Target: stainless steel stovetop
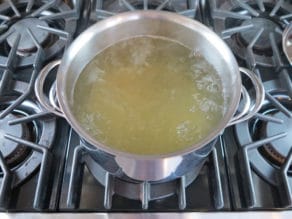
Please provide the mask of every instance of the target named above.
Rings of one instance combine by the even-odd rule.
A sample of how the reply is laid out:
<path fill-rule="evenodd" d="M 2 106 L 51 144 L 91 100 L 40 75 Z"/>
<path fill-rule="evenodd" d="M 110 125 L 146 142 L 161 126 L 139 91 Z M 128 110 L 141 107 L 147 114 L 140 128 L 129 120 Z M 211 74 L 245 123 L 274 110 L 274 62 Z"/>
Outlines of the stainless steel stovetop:
<path fill-rule="evenodd" d="M 9 0 L 0 2 L 0 168 L 0 218 L 32 218 L 41 216 L 45 218 L 99 217 L 101 218 L 162 217 L 184 218 L 253 217 L 256 211 L 258 217 L 291 217 L 292 199 L 292 80 L 292 69 L 282 49 L 282 33 L 292 20 L 292 5 L 290 1 L 278 0 L 222 0 L 92 0 L 74 1 Z M 198 20 L 208 26 L 221 36 L 234 52 L 239 64 L 252 70 L 259 76 L 264 84 L 266 96 L 262 109 L 256 116 L 248 121 L 229 128 L 220 137 L 214 149 L 198 175 L 192 172 L 177 180 L 164 183 L 130 182 L 116 178 L 107 173 L 96 163 L 78 136 L 63 119 L 50 114 L 36 100 L 33 88 L 35 80 L 39 72 L 49 61 L 61 58 L 64 51 L 79 34 L 92 24 L 115 14 L 130 10 L 166 10 Z M 47 79 L 45 90 L 49 99 L 54 99 L 53 88 L 54 74 Z M 249 81 L 243 77 L 244 84 L 249 88 Z"/>

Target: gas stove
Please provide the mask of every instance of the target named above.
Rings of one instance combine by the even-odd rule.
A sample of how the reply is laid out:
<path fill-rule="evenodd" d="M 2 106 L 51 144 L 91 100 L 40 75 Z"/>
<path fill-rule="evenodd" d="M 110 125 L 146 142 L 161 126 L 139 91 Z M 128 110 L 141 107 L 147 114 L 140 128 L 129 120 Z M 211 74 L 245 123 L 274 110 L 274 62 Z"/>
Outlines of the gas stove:
<path fill-rule="evenodd" d="M 0 213 L 0 218 L 49 217 L 82 217 L 86 212 L 88 217 L 139 217 L 143 216 L 183 218 L 196 217 L 227 217 L 235 214 L 240 218 L 240 212 L 245 212 L 242 217 L 250 217 L 257 210 L 259 217 L 280 217 L 291 216 L 292 200 L 292 99 L 292 68 L 283 51 L 282 44 L 283 31 L 292 21 L 292 5 L 290 1 L 262 0 L 253 1 L 245 0 L 106 0 L 62 1 L 58 0 L 38 1 L 28 0 L 0 1 Z M 253 118 L 228 128 L 217 140 L 214 147 L 207 160 L 195 169 L 179 179 L 163 182 L 142 182 L 116 177 L 107 172 L 95 162 L 94 155 L 78 135 L 63 118 L 53 115 L 37 101 L 33 88 L 40 70 L 49 62 L 60 58 L 72 41 L 87 28 L 93 24 L 116 14 L 134 10 L 164 10 L 182 15 L 200 21 L 219 35 L 232 50 L 240 66 L 249 68 L 260 78 L 265 88 L 265 100 L 261 109 Z M 54 73 L 47 78 L 44 89 L 54 104 Z M 247 88 L 251 87 L 248 80 L 243 77 L 243 81 Z M 254 91 L 250 88 L 249 92 L 252 96 Z"/>

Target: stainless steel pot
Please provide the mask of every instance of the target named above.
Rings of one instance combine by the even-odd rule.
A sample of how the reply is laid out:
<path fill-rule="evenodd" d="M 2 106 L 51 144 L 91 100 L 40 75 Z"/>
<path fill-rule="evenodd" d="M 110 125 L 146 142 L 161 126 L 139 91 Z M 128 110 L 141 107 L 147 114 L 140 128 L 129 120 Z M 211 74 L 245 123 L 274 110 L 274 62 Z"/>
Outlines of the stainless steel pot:
<path fill-rule="evenodd" d="M 167 12 L 145 11 L 135 11 L 117 15 L 97 23 L 81 34 L 71 45 L 65 53 L 61 61 L 56 61 L 48 64 L 41 72 L 36 82 L 35 86 L 36 96 L 46 109 L 58 115 L 65 117 L 76 132 L 82 136 L 93 152 L 101 166 L 115 175 L 125 175 L 135 180 L 152 181 L 166 180 L 175 178 L 181 176 L 196 166 L 201 165 L 213 147 L 214 139 L 223 132 L 226 127 L 235 123 L 251 118 L 259 109 L 264 99 L 264 90 L 261 82 L 253 73 L 246 69 L 239 68 L 235 59 L 232 53 L 225 43 L 213 32 L 202 24 L 198 22 L 176 14 Z M 222 79 L 223 85 L 223 91 L 226 98 L 226 105 L 224 115 L 220 122 L 209 134 L 205 139 L 189 148 L 169 154 L 145 156 L 130 154 L 116 150 L 97 141 L 88 134 L 81 126 L 75 118 L 72 112 L 74 86 L 80 74 L 84 68 L 95 55 L 107 47 L 118 41 L 139 35 L 150 35 L 166 37 L 180 42 L 188 47 L 200 52 L 217 71 Z M 59 65 L 57 74 L 56 87 L 57 98 L 60 107 L 52 101 L 50 103 L 43 93 L 43 87 L 45 79 L 51 70 L 57 66 Z M 242 85 L 240 71 L 248 76 L 253 83 L 256 94 L 256 99 L 252 102 L 246 90 Z M 244 106 L 239 114 L 235 116 L 242 94 Z M 54 95 L 50 95 L 52 100 Z"/>
<path fill-rule="evenodd" d="M 292 21 L 285 29 L 283 33 L 282 44 L 283 50 L 291 66 L 292 64 Z"/>

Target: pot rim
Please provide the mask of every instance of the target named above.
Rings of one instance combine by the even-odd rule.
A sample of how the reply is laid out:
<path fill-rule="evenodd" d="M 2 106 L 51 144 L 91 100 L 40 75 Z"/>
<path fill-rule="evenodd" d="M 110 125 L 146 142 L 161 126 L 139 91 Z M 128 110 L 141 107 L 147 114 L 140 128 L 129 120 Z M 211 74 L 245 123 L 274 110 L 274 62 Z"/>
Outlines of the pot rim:
<path fill-rule="evenodd" d="M 149 10 L 145 11 L 138 11 L 124 12 L 101 21 L 97 22 L 82 33 L 75 39 L 64 54 L 59 67 L 57 75 L 56 88 L 57 95 L 60 107 L 67 121 L 80 136 L 87 142 L 98 150 L 100 150 L 116 156 L 121 156 L 139 160 L 152 160 L 168 158 L 185 155 L 193 152 L 202 148 L 221 134 L 231 120 L 237 109 L 241 95 L 241 78 L 237 62 L 233 54 L 230 49 L 222 39 L 214 32 L 206 26 L 199 22 L 183 16 L 170 12 Z M 158 19 L 167 20 L 176 23 L 190 29 L 195 29 L 199 32 L 205 34 L 207 38 L 222 50 L 224 50 L 224 59 L 227 57 L 235 66 L 237 76 L 234 83 L 235 93 L 230 101 L 230 104 L 224 116 L 218 124 L 216 128 L 211 131 L 205 138 L 198 142 L 181 150 L 169 153 L 156 155 L 143 155 L 130 153 L 118 150 L 103 144 L 97 141 L 86 132 L 78 122 L 71 111 L 69 105 L 65 100 L 69 100 L 64 89 L 66 82 L 66 78 L 63 72 L 67 72 L 70 66 L 70 63 L 77 53 L 82 49 L 82 45 L 91 39 L 97 32 L 101 32 L 107 29 L 125 22 L 128 21 L 141 19 L 142 18 Z"/>

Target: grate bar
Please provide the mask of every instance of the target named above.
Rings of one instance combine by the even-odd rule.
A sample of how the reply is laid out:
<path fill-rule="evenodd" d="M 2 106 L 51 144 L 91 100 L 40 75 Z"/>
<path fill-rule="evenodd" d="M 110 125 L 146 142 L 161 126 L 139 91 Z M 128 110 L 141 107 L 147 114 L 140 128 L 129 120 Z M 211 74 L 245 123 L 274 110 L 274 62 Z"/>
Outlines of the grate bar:
<path fill-rule="evenodd" d="M 7 70 L 5 70 L 0 81 L 0 95 L 3 95 L 4 94 L 7 87 L 10 83 L 9 83 L 11 79 L 12 74 L 11 71 Z"/>
<path fill-rule="evenodd" d="M 83 3 L 87 4 L 86 5 L 86 7 L 88 6 L 88 2 L 90 2 L 89 5 L 90 8 L 92 3 L 91 2 L 87 0 L 79 1 L 81 0 L 76 1 L 76 0 L 74 1 L 65 1 L 66 4 L 70 6 L 73 10 L 71 10 L 68 12 L 75 11 L 77 16 L 81 16 L 76 19 L 79 19 L 84 17 L 80 14 L 83 13 L 83 8 L 84 10 L 86 9 L 82 7 L 85 5 Z M 98 4 L 97 1 L 94 1 L 95 6 L 96 5 Z M 58 14 L 60 13 L 55 13 Z M 87 9 L 89 8 L 87 8 L 85 8 Z M 62 11 L 61 13 L 63 13 Z"/>
<path fill-rule="evenodd" d="M 275 33 L 277 33 L 281 35 L 283 34 L 283 30 L 278 27 L 275 28 Z"/>
<path fill-rule="evenodd" d="M 9 21 L 11 20 L 11 17 L 5 15 L 1 15 L 0 13 L 0 20 Z"/>
<path fill-rule="evenodd" d="M 16 54 L 17 50 L 20 40 L 20 34 L 17 34 L 17 36 L 10 51 L 7 59 L 7 63 L 6 64 L 8 68 L 12 69 L 13 67 L 12 68 L 12 63 L 16 61 Z"/>
<path fill-rule="evenodd" d="M 178 195 L 178 205 L 180 210 L 182 210 L 186 208 L 186 181 L 185 176 L 183 176 L 179 178 L 178 193 L 177 191 Z"/>
<path fill-rule="evenodd" d="M 42 16 L 38 19 L 43 20 L 51 20 L 62 19 L 75 18 L 77 21 L 78 17 L 78 12 L 75 10 L 70 10 L 72 11 L 67 11 L 53 14 L 44 16 Z"/>
<path fill-rule="evenodd" d="M 147 210 L 149 206 L 150 189 L 150 185 L 149 182 L 145 181 L 141 184 L 142 189 L 141 187 L 141 193 L 140 195 L 142 196 L 140 196 L 142 204 L 142 208 L 143 210 Z"/>
<path fill-rule="evenodd" d="M 128 10 L 132 11 L 137 10 L 126 0 L 120 0 L 127 8 Z"/>
<path fill-rule="evenodd" d="M 190 10 L 186 10 L 179 12 L 178 13 L 178 14 L 188 17 L 194 18 L 196 15 L 196 9 L 188 9 Z"/>
<path fill-rule="evenodd" d="M 20 144 L 22 144 L 34 150 L 42 153 L 46 153 L 47 149 L 45 146 L 34 143 L 17 137 L 9 134 L 5 134 L 4 137 L 5 138 L 14 142 L 16 142 Z"/>
<path fill-rule="evenodd" d="M 281 58 L 279 49 L 278 48 L 277 43 L 275 39 L 275 35 L 272 31 L 269 35 L 270 42 L 272 49 L 275 63 L 278 68 L 284 65 Z"/>
<path fill-rule="evenodd" d="M 33 206 L 35 209 L 42 209 L 46 208 L 45 203 L 46 198 L 47 198 L 50 172 L 51 168 L 51 163 L 52 159 L 51 155 L 47 149 L 45 148 L 43 151 L 41 165 L 38 178 L 38 182 L 36 188 L 34 199 Z"/>
<path fill-rule="evenodd" d="M 21 17 L 21 15 L 14 3 L 13 4 L 12 0 L 7 0 L 10 6 L 17 17 Z"/>
<path fill-rule="evenodd" d="M 97 0 L 95 3 L 95 9 L 100 8 L 100 9 L 103 8 L 104 2 L 104 0 Z"/>
<path fill-rule="evenodd" d="M 287 69 L 283 69 L 280 73 L 279 77 L 280 76 L 281 83 L 284 85 L 288 92 L 289 97 L 292 98 L 292 84 L 291 79 L 290 77 Z"/>
<path fill-rule="evenodd" d="M 256 62 L 253 50 L 253 48 L 256 42 L 258 41 L 264 30 L 264 28 L 261 28 L 254 37 L 250 43 L 247 48 L 247 54 L 250 67 L 253 69 L 256 67 L 257 62 Z"/>
<path fill-rule="evenodd" d="M 36 119 L 39 119 L 45 117 L 52 116 L 51 112 L 39 112 L 41 113 L 34 114 L 27 116 L 12 120 L 11 120 L 7 123 L 10 125 L 14 125 L 23 123 L 27 123 L 32 121 Z"/>
<path fill-rule="evenodd" d="M 292 145 L 287 156 L 284 164 L 281 168 L 280 174 L 282 179 L 284 189 L 286 198 L 286 207 L 291 207 L 292 205 L 292 189 L 289 182 L 288 170 L 289 170 L 292 160 Z"/>
<path fill-rule="evenodd" d="M 263 121 L 270 122 L 278 124 L 282 124 L 285 122 L 281 119 L 280 119 L 270 116 L 258 113 L 254 115 L 256 116 L 255 117 Z"/>
<path fill-rule="evenodd" d="M 34 84 L 36 77 L 42 66 L 44 56 L 44 52 L 41 46 L 38 50 L 38 51 L 34 57 L 33 67 L 34 69 L 32 75 L 31 80 L 29 84 L 29 87 L 32 86 L 30 89 L 33 89 Z"/>
<path fill-rule="evenodd" d="M 114 16 L 116 13 L 100 9 L 96 9 L 95 11 L 97 16 L 97 19 L 103 19 L 107 18 L 111 16 Z"/>
<path fill-rule="evenodd" d="M 283 0 L 278 0 L 274 7 L 269 15 L 272 17 L 276 15 L 277 12 L 280 8 L 283 3 Z"/>
<path fill-rule="evenodd" d="M 256 2 L 259 8 L 262 12 L 265 12 L 265 7 L 263 1 L 264 0 L 256 0 Z"/>
<path fill-rule="evenodd" d="M 64 31 L 63 31 L 59 29 L 48 27 L 43 26 L 39 25 L 37 27 L 41 29 L 49 32 L 50 33 L 58 35 L 62 39 L 66 40 L 70 37 L 68 32 Z"/>
<path fill-rule="evenodd" d="M 143 8 L 144 10 L 148 10 L 148 0 L 143 0 Z"/>
<path fill-rule="evenodd" d="M 214 9 L 216 10 L 213 10 L 212 14 L 213 18 L 231 18 L 245 20 L 251 19 L 251 16 L 238 13 L 234 12 L 228 11 L 218 9 Z"/>
<path fill-rule="evenodd" d="M 241 162 L 242 166 L 241 165 L 242 171 L 241 171 L 243 182 L 244 180 L 243 186 L 244 184 L 243 188 L 246 192 L 244 193 L 246 201 L 247 207 L 249 208 L 253 208 L 256 204 L 255 190 L 252 176 L 251 172 L 251 168 L 250 163 L 248 157 L 248 150 L 252 148 L 244 147 L 242 149 L 241 147 L 242 153 L 239 153 L 243 156 L 239 158 L 242 158 Z"/>
<path fill-rule="evenodd" d="M 6 164 L 5 160 L 0 150 L 0 166 L 3 173 L 2 182 L 0 188 L 0 209 L 7 209 L 8 204 L 10 195 L 11 189 L 12 176 L 9 169 Z"/>
<path fill-rule="evenodd" d="M 284 20 L 291 19 L 292 17 L 292 13 L 290 14 L 280 16 L 280 20 Z"/>
<path fill-rule="evenodd" d="M 50 8 L 56 4 L 57 0 L 54 0 L 50 1 L 45 4 L 32 13 L 31 12 L 30 16 L 35 17 L 42 13 L 44 11 Z"/>
<path fill-rule="evenodd" d="M 192 18 L 199 17 L 199 20 L 203 23 L 207 22 L 205 21 L 204 21 L 206 17 L 203 17 L 202 13 L 203 15 L 202 9 L 206 7 L 204 2 L 202 2 L 202 6 L 200 0 L 188 0 L 188 6 L 189 8 L 194 10 L 192 17 L 193 16 Z M 198 13 L 198 17 L 197 15 Z"/>
<path fill-rule="evenodd" d="M 40 45 L 35 37 L 29 28 L 26 29 L 28 33 L 32 39 L 35 45 L 38 49 L 41 49 L 41 45 Z"/>
<path fill-rule="evenodd" d="M 212 159 L 214 168 L 213 175 L 214 173 L 213 180 L 214 180 L 212 184 L 214 193 L 213 199 L 214 203 L 214 207 L 217 209 L 222 209 L 224 206 L 224 201 L 222 187 L 221 179 L 220 174 L 220 170 L 218 160 L 217 149 L 214 147 L 212 151 Z"/>
<path fill-rule="evenodd" d="M 73 209 L 74 209 L 78 208 L 80 200 L 80 195 L 82 186 L 79 184 L 83 183 L 78 180 L 83 177 L 83 169 L 84 164 L 80 165 L 82 155 L 84 152 L 83 147 L 79 145 L 79 146 L 74 149 L 73 160 L 72 164 L 71 173 L 69 184 L 67 200 L 67 207 Z"/>
<path fill-rule="evenodd" d="M 230 38 L 233 34 L 242 32 L 247 30 L 253 27 L 253 24 L 247 24 L 249 25 L 240 26 L 232 28 L 226 29 L 225 30 L 221 32 L 221 37 L 224 39 Z"/>
<path fill-rule="evenodd" d="M 5 31 L 7 30 L 8 26 L 4 24 L 3 24 L 1 25 L 0 26 L 0 34 Z"/>
<path fill-rule="evenodd" d="M 256 75 L 261 79 L 261 77 L 260 70 L 257 68 L 256 68 L 253 70 Z"/>
<path fill-rule="evenodd" d="M 0 43 L 1 43 L 5 40 L 11 35 L 9 34 L 11 34 L 15 31 L 8 31 L 6 32 L 0 36 Z"/>
<path fill-rule="evenodd" d="M 155 10 L 162 10 L 170 1 L 171 0 L 166 0 L 160 4 Z"/>
<path fill-rule="evenodd" d="M 200 0 L 187 0 L 188 8 L 194 9 L 198 8 L 200 3 L 202 3 L 203 6 L 205 2 L 200 2 Z"/>
<path fill-rule="evenodd" d="M 114 193 L 114 177 L 108 172 L 106 172 L 105 179 L 105 183 L 104 200 L 104 208 L 109 210 L 110 208 L 111 210 L 112 204 L 112 197 Z"/>
<path fill-rule="evenodd" d="M 15 81 L 13 89 L 14 90 L 19 93 L 22 93 L 26 91 L 28 86 L 29 86 L 29 84 L 23 81 Z"/>
<path fill-rule="evenodd" d="M 282 112 L 288 117 L 291 118 L 292 116 L 291 112 L 284 106 L 274 97 L 267 92 L 266 91 L 265 95 L 268 100 L 278 109 Z"/>
<path fill-rule="evenodd" d="M 41 67 L 43 62 L 44 52 L 42 47 L 39 43 L 34 35 L 28 27 L 27 31 L 31 38 L 38 50 L 36 54 L 34 59 L 33 66 L 35 70 L 33 71 L 39 71 L 39 70 Z M 32 76 L 32 80 L 34 81 L 36 76 L 33 73 Z"/>
<path fill-rule="evenodd" d="M 246 3 L 241 0 L 236 0 L 236 1 L 240 7 L 241 7 L 246 10 L 252 15 L 256 17 L 260 16 L 259 15 L 259 13 L 254 9 Z"/>
<path fill-rule="evenodd" d="M 25 9 L 26 13 L 30 13 L 34 4 L 35 4 L 35 0 L 28 0 L 27 6 L 26 7 L 26 11 Z"/>
<path fill-rule="evenodd" d="M 248 150 L 255 149 L 265 144 L 267 144 L 278 139 L 279 139 L 283 138 L 287 136 L 287 132 L 282 132 L 284 133 L 280 133 L 273 136 L 262 139 L 242 146 L 243 148 L 247 148 Z"/>

